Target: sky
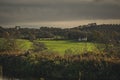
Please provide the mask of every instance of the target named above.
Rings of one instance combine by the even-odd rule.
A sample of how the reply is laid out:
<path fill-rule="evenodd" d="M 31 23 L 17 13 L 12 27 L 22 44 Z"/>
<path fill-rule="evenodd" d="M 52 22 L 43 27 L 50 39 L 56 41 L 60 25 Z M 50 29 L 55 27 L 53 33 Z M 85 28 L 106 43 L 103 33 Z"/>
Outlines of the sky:
<path fill-rule="evenodd" d="M 110 24 L 108 23 L 115 24 L 120 24 L 120 0 L 0 0 L 0 25 L 4 27 L 9 26 L 17 26 L 15 25 L 30 27 L 48 26 L 63 27 L 75 27 L 81 25 L 87 24 L 93 22 L 95 22 L 99 24 Z"/>

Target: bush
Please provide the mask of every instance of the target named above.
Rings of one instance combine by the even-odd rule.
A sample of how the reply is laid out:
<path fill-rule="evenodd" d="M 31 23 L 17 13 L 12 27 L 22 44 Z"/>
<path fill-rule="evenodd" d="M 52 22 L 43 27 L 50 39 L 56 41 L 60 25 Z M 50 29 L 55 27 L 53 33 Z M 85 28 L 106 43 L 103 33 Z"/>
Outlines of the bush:
<path fill-rule="evenodd" d="M 33 49 L 34 47 L 33 51 L 36 52 L 42 51 L 46 49 L 47 49 L 44 43 L 38 42 L 33 42 Z"/>
<path fill-rule="evenodd" d="M 35 77 L 36 78 L 43 78 L 46 80 L 79 80 L 77 79 L 86 80 L 119 80 L 120 78 L 120 59 L 116 57 L 109 57 L 104 54 L 92 54 L 92 53 L 88 55 L 84 54 L 80 55 L 72 55 L 65 57 L 53 54 L 47 54 L 49 55 L 42 53 L 33 53 L 35 54 L 30 54 L 26 56 L 22 55 L 14 56 L 16 55 L 6 55 L 4 54 L 0 55 L 0 65 L 4 66 L 3 67 L 3 75 L 22 78 L 24 77 L 25 78 Z"/>

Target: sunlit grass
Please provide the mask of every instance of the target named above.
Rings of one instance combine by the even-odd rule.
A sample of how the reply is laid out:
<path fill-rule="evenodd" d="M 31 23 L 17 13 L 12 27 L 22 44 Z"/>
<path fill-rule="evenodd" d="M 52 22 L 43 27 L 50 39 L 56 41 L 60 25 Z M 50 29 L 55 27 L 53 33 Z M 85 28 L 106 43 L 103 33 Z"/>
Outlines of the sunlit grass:
<path fill-rule="evenodd" d="M 28 41 L 30 40 L 17 39 L 16 44 L 17 44 L 19 49 L 24 50 L 32 49 L 33 48 L 32 45 L 33 45 L 32 42 Z"/>
<path fill-rule="evenodd" d="M 55 51 L 59 53 L 63 54 L 66 52 L 64 51 L 71 50 L 76 53 L 81 53 L 85 51 L 92 51 L 96 49 L 94 44 L 89 42 L 78 42 L 66 40 L 57 40 L 59 41 L 53 40 L 40 40 L 40 42 L 43 42 L 47 47 L 49 49 L 53 51 Z"/>
<path fill-rule="evenodd" d="M 16 45 L 16 49 L 17 48 L 20 50 L 24 51 L 30 49 L 34 48 L 31 46 L 33 45 L 32 42 L 31 42 L 28 40 L 20 39 L 16 39 L 15 41 Z M 6 46 L 5 43 L 6 45 L 5 40 L 6 39 L 0 38 L 0 39 L 0 48 L 4 47 L 2 46 Z"/>
<path fill-rule="evenodd" d="M 97 52 L 97 50 L 94 43 L 88 42 L 79 42 L 67 40 L 34 40 L 37 41 L 41 42 L 45 44 L 48 50 L 53 51 L 57 53 L 63 54 L 67 53 L 71 53 L 76 54 L 82 53 L 86 51 L 92 51 L 96 50 Z M 21 39 L 17 39 L 16 42 L 18 49 L 21 49 L 19 50 L 25 51 L 29 49 L 33 49 L 33 43 L 28 40 Z M 5 45 L 3 43 L 3 39 L 0 39 L 0 46 Z"/>

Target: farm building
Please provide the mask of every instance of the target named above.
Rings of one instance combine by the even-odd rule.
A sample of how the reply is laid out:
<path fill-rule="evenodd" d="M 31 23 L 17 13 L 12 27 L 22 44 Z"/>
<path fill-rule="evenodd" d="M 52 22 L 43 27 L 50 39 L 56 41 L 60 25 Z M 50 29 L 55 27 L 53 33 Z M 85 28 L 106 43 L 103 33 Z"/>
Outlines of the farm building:
<path fill-rule="evenodd" d="M 83 38 L 80 37 L 79 39 L 78 37 L 78 41 L 87 41 L 87 37 L 83 37 Z"/>

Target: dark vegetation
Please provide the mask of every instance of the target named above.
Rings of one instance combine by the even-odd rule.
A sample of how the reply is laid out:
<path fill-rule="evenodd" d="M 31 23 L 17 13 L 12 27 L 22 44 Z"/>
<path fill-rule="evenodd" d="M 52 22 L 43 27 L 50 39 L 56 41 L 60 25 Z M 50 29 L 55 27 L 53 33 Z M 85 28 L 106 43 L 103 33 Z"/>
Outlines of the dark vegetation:
<path fill-rule="evenodd" d="M 12 55 L 8 55 L 6 54 L 0 55 L 0 63 L 3 67 L 3 75 L 5 75 L 9 77 L 26 78 L 35 78 L 33 77 L 40 79 L 40 78 L 44 78 L 46 80 L 119 80 L 120 78 L 120 57 L 113 55 L 105 54 L 101 54 L 89 53 L 78 55 L 69 55 L 67 54 L 62 57 L 56 54 L 52 53 L 51 54 L 46 52 L 40 52 L 42 53 L 37 53 L 25 55 L 17 55 L 19 56 Z"/>
<path fill-rule="evenodd" d="M 22 28 L 19 26 L 14 27 L 16 28 L 6 28 L 0 27 L 0 37 L 4 37 L 4 35 L 2 35 L 7 33 L 8 36 L 9 34 L 11 38 L 15 37 L 13 38 L 27 39 L 31 40 L 44 38 L 53 39 L 65 39 L 74 40 L 78 40 L 78 38 L 83 38 L 87 36 L 88 37 L 88 41 L 93 42 L 93 41 L 96 42 L 114 41 L 115 41 L 119 42 L 120 38 L 120 25 L 116 24 L 117 25 L 108 24 L 98 25 L 94 23 L 95 24 L 90 24 L 82 26 L 80 26 L 72 28 L 67 28 L 63 29 L 59 28 L 47 27 L 40 27 L 40 29 L 28 28 Z"/>
<path fill-rule="evenodd" d="M 60 29 L 62 28 L 44 27 L 40 27 L 40 29 L 26 28 L 22 28 L 18 26 L 14 28 L 6 28 L 0 27 L 0 38 L 5 40 L 4 41 L 4 45 L 0 47 L 0 64 L 3 68 L 3 75 L 10 77 L 26 78 L 30 77 L 32 78 L 36 78 L 48 80 L 120 80 L 120 29 L 120 25 L 110 25 L 112 24 L 104 25 L 106 24 L 101 25 L 97 25 L 95 23 L 82 26 L 72 28 Z M 46 46 L 42 43 L 38 42 L 35 42 L 36 39 L 55 40 L 68 40 L 79 41 L 79 39 L 84 39 L 82 38 L 87 38 L 87 40 L 82 40 L 84 41 L 104 44 L 105 49 L 101 52 L 101 49 L 104 47 L 96 44 L 96 48 L 98 48 L 100 52 L 86 52 L 79 54 L 64 54 L 64 56 L 61 56 L 56 53 L 51 51 L 47 51 L 47 50 Z M 33 43 L 34 49 L 23 52 L 18 48 L 15 42 L 16 39 L 27 39 L 31 41 Z M 10 53 L 14 53 L 15 54 L 10 54 Z"/>

